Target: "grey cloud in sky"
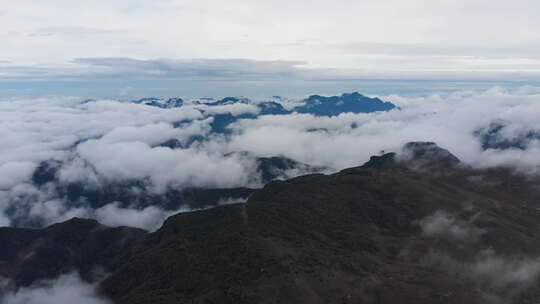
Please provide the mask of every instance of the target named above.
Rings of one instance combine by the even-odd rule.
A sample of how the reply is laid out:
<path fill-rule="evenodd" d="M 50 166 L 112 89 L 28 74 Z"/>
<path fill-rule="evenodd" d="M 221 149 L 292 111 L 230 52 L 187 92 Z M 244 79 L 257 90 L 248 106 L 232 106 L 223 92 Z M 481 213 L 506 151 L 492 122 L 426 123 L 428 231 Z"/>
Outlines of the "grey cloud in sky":
<path fill-rule="evenodd" d="M 84 65 L 123 69 L 132 69 L 138 72 L 147 71 L 148 74 L 162 75 L 166 77 L 196 77 L 208 78 L 217 77 L 244 78 L 272 76 L 289 76 L 298 73 L 297 66 L 306 64 L 306 62 L 296 61 L 272 60 L 226 59 L 201 59 L 179 60 L 166 59 L 146 60 L 141 60 L 129 58 L 80 58 L 74 60 L 73 63 Z"/>
<path fill-rule="evenodd" d="M 42 79 L 53 80 L 65 79 L 86 80 L 99 78 L 122 77 L 134 79 L 143 79 L 147 78 L 154 79 L 198 79 L 209 80 L 216 79 L 239 80 L 254 79 L 258 80 L 293 77 L 301 77 L 305 72 L 299 67 L 307 63 L 299 61 L 289 61 L 275 60 L 271 61 L 242 59 L 195 59 L 181 60 L 165 59 L 145 60 L 122 57 L 114 58 L 76 58 L 68 64 L 51 66 L 52 65 L 24 66 L 10 65 L 3 67 L 0 73 L 0 79 L 15 80 L 38 80 Z"/>
<path fill-rule="evenodd" d="M 305 79 L 462 79 L 537 80 L 540 73 L 537 12 L 540 7 L 537 1 L 521 0 L 516 2 L 475 0 L 464 1 L 380 0 L 353 1 L 345 0 L 330 3 L 325 1 L 275 1 L 270 4 L 243 0 L 231 0 L 223 7 L 210 0 L 193 1 L 175 0 L 145 1 L 98 1 L 82 6 L 66 0 L 44 1 L 29 0 L 10 4 L 0 20 L 0 40 L 4 42 L 0 60 L 9 60 L 12 64 L 1 69 L 0 80 L 70 77 L 80 79 L 91 77 L 160 77 L 213 79 L 228 77 L 232 80 L 243 79 L 292 78 Z"/>
<path fill-rule="evenodd" d="M 65 64 L 53 65 L 17 65 L 7 61 L 1 62 L 0 80 L 13 81 L 39 81 L 43 80 L 54 81 L 71 80 L 86 81 L 124 79 L 155 80 L 173 79 L 182 80 L 202 80 L 209 81 L 216 80 L 237 81 L 254 80 L 258 81 L 273 80 L 340 80 L 373 79 L 389 80 L 393 79 L 416 80 L 462 80 L 527 81 L 540 80 L 540 61 L 532 60 L 511 64 L 504 61 L 494 61 L 487 59 L 467 57 L 429 56 L 416 56 L 409 58 L 410 64 L 403 69 L 377 70 L 372 65 L 404 60 L 395 54 L 390 56 L 380 55 L 371 58 L 372 64 L 363 68 L 334 68 L 310 67 L 308 63 L 303 61 L 235 59 L 152 59 L 148 60 L 125 57 L 95 58 L 77 58 Z M 458 63 L 469 68 L 467 72 L 447 68 Z M 421 67 L 423 69 L 408 70 L 414 66 Z M 514 70 L 516 65 L 524 70 Z M 514 68 L 507 69 L 509 65 Z"/>
<path fill-rule="evenodd" d="M 540 44 L 504 45 L 499 45 L 496 47 L 484 45 L 480 43 L 469 44 L 435 43 L 430 44 L 422 43 L 386 43 L 364 42 L 354 42 L 348 43 L 336 44 L 329 46 L 345 53 L 371 54 L 402 56 L 454 57 L 483 58 L 492 58 L 496 59 L 511 58 L 519 58 L 540 59 Z"/>

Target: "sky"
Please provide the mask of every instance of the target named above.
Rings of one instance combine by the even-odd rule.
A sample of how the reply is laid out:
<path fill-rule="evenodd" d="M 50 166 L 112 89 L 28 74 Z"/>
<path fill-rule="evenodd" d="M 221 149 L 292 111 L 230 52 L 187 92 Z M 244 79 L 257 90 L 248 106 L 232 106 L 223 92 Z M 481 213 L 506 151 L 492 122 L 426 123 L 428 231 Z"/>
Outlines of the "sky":
<path fill-rule="evenodd" d="M 417 91 L 462 89 L 464 84 L 480 88 L 495 84 L 540 83 L 540 23 L 536 14 L 540 9 L 540 2 L 531 0 L 504 1 L 498 0 L 437 1 L 415 0 L 404 1 L 388 0 L 285 1 L 279 0 L 269 2 L 238 0 L 227 1 L 141 0 L 94 1 L 85 4 L 66 0 L 0 0 L 0 93 L 4 96 L 74 95 L 79 96 L 172 96 L 275 95 L 279 94 L 300 95 L 322 91 L 335 92 L 365 87 L 376 93 L 404 93 Z"/>

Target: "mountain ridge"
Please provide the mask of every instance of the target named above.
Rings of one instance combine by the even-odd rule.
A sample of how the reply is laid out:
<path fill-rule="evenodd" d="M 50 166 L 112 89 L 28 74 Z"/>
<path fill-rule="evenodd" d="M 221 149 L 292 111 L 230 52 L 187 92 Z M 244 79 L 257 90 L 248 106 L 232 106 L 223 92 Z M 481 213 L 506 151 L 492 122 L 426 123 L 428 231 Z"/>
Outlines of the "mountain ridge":
<path fill-rule="evenodd" d="M 540 230 L 540 215 L 537 211 L 540 195 L 535 178 L 516 175 L 509 169 L 474 169 L 462 164 L 455 156 L 431 142 L 406 145 L 404 151 L 414 149 L 409 158 L 402 158 L 394 152 L 372 157 L 366 164 L 328 175 L 310 174 L 283 181 L 273 181 L 251 195 L 246 203 L 223 206 L 169 217 L 155 233 L 141 233 L 130 246 L 116 255 L 106 270 L 112 274 L 99 285 L 100 291 L 118 303 L 371 303 L 421 303 L 529 303 L 540 299 L 538 260 L 540 253 L 540 238 L 535 232 Z M 11 231 L 17 235 L 21 230 L 6 227 L 0 235 L 0 241 Z M 514 272 L 531 272 L 525 276 L 517 276 Z M 483 270 L 486 265 L 492 265 L 489 273 Z M 68 224 L 57 224 L 56 229 Z"/>

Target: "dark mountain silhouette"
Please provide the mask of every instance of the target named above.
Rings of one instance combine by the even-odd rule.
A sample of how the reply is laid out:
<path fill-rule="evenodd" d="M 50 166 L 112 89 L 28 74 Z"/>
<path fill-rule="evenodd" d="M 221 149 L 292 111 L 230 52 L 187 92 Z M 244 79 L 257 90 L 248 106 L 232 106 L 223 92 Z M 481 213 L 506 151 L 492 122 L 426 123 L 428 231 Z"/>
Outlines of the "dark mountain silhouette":
<path fill-rule="evenodd" d="M 234 204 L 170 217 L 158 231 L 149 233 L 127 228 L 105 228 L 93 221 L 73 220 L 39 230 L 1 228 L 0 275 L 14 279 L 17 286 L 25 286 L 39 279 L 52 278 L 72 269 L 81 270 L 84 279 L 91 280 L 91 269 L 100 266 L 111 275 L 99 285 L 99 291 L 119 303 L 413 303 L 534 303 L 540 300 L 539 276 L 540 272 L 540 223 L 538 178 L 518 175 L 511 168 L 473 169 L 463 164 L 449 152 L 431 143 L 412 143 L 405 146 L 402 153 L 389 153 L 372 157 L 366 164 L 329 175 L 311 174 L 284 181 L 273 181 L 251 195 L 246 204 Z M 91 249 L 86 249 L 85 244 L 92 244 Z"/>
<path fill-rule="evenodd" d="M 525 150 L 532 141 L 540 141 L 540 132 L 533 130 L 522 130 L 518 132 L 512 132 L 508 135 L 503 134 L 507 128 L 508 129 L 507 123 L 503 121 L 495 121 L 485 128 L 481 128 L 475 131 L 474 134 L 479 139 L 484 150 L 491 149 L 503 150 L 512 148 L 516 149 Z"/>
<path fill-rule="evenodd" d="M 75 218 L 68 221 L 42 229 L 6 228 L 0 228 L 0 243 L 3 247 L 0 251 L 0 276 L 11 278 L 17 286 L 25 286 L 44 278 L 52 278 L 77 268 L 85 279 L 92 280 L 92 273 L 95 265 L 101 265 L 109 270 L 120 263 L 119 258 L 143 238 L 147 233 L 142 229 L 124 227 L 114 228 L 106 227 L 93 220 Z"/>

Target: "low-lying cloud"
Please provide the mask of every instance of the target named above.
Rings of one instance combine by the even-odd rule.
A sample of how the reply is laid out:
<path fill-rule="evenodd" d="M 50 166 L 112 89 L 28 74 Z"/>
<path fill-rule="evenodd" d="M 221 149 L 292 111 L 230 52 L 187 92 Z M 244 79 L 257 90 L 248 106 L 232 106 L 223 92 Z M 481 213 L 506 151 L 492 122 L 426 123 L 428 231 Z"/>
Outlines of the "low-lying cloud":
<path fill-rule="evenodd" d="M 462 261 L 449 256 L 443 253 L 432 251 L 422 259 L 421 263 L 430 267 L 436 267 L 443 270 L 453 276 L 461 278 L 463 280 L 469 280 L 474 288 L 480 291 L 486 303 L 511 303 L 530 288 L 536 285 L 540 276 L 540 259 L 524 256 L 506 256 L 498 254 L 491 249 L 486 249 L 481 251 L 469 261 Z"/>
<path fill-rule="evenodd" d="M 421 220 L 419 223 L 422 229 L 423 234 L 430 237 L 442 237 L 454 240 L 466 241 L 468 240 L 473 241 L 477 240 L 480 236 L 486 232 L 484 229 L 479 228 L 474 225 L 474 216 L 468 220 L 461 219 L 456 216 L 440 210 Z"/>
<path fill-rule="evenodd" d="M 48 304 L 67 303 L 90 304 L 112 304 L 112 302 L 98 295 L 96 291 L 96 285 L 87 283 L 81 280 L 80 276 L 76 273 L 72 273 L 63 275 L 56 279 L 43 281 L 38 282 L 29 287 L 23 287 L 16 290 L 10 289 L 10 282 L 6 280 L 0 281 L 0 287 L 3 287 L 0 293 L 0 303 L 7 304 Z"/>
<path fill-rule="evenodd" d="M 359 165 L 381 151 L 399 151 L 404 143 L 411 141 L 432 141 L 447 149 L 463 161 L 475 167 L 511 166 L 523 172 L 538 174 L 540 142 L 533 136 L 517 148 L 484 148 L 478 130 L 482 130 L 495 121 L 504 123 L 505 127 L 498 136 L 511 139 L 532 132 L 539 132 L 540 91 L 532 87 L 524 87 L 513 91 L 497 88 L 479 92 L 461 92 L 443 96 L 439 95 L 414 98 L 393 95 L 380 97 L 386 101 L 390 101 L 401 107 L 392 111 L 362 114 L 347 113 L 332 117 L 316 116 L 308 114 L 264 115 L 254 119 L 240 119 L 229 126 L 232 132 L 225 134 L 212 132 L 212 124 L 218 114 L 243 115 L 257 115 L 259 109 L 249 102 L 212 107 L 187 100 L 182 107 L 169 109 L 115 100 L 84 101 L 77 98 L 8 99 L 0 101 L 0 135 L 3 140 L 0 154 L 0 225 L 14 225 L 14 218 L 35 217 L 43 225 L 67 219 L 72 216 L 94 217 L 111 224 L 132 225 L 150 230 L 173 210 L 161 210 L 162 207 L 135 206 L 127 202 L 91 207 L 83 198 L 75 202 L 68 199 L 63 188 L 75 183 L 86 189 L 98 189 L 117 184 L 125 185 L 130 192 L 155 195 L 174 189 L 194 188 L 259 187 L 255 157 L 284 156 L 309 165 L 327 168 L 331 171 Z M 33 180 L 33 173 L 44 161 L 58 167 L 52 181 L 37 186 Z M 286 109 L 299 102 L 280 99 Z M 177 142 L 178 146 L 172 147 L 166 142 Z M 290 176 L 303 173 L 290 170 Z M 450 219 L 449 231 L 455 223 Z M 237 152 L 248 151 L 250 156 Z"/>

